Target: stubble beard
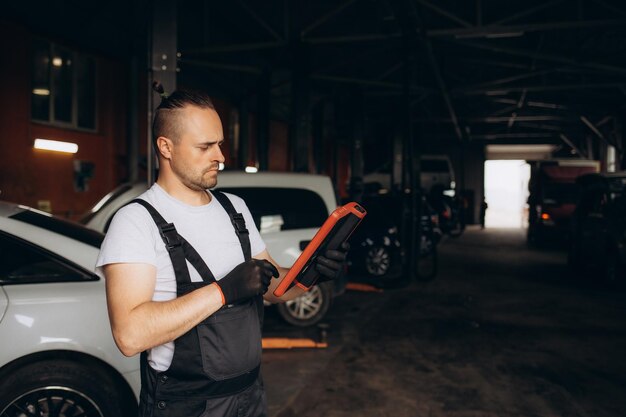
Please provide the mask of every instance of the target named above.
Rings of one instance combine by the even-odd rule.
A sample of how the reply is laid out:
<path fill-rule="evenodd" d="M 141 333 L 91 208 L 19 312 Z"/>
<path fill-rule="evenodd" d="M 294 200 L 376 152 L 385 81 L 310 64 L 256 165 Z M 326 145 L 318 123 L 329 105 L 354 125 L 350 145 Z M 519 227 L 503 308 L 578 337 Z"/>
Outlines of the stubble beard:
<path fill-rule="evenodd" d="M 213 170 L 204 170 L 198 174 L 185 170 L 174 169 L 175 172 L 180 179 L 183 184 L 189 188 L 196 191 L 203 191 L 215 187 L 217 183 L 217 177 L 215 176 L 208 177 L 207 174 Z"/>

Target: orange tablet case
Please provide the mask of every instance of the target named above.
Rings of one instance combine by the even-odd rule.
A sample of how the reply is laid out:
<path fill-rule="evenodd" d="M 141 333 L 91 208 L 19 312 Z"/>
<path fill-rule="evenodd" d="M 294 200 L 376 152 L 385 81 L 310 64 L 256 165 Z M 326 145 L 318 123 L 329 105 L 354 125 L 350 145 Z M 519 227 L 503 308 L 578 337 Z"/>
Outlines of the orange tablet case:
<path fill-rule="evenodd" d="M 274 291 L 274 295 L 278 297 L 282 296 L 286 291 L 295 285 L 307 290 L 309 289 L 298 281 L 312 282 L 312 276 L 320 274 L 311 266 L 318 254 L 322 254 L 329 249 L 338 249 L 350 236 L 367 213 L 363 207 L 353 201 L 334 210 L 315 235 L 311 241 L 306 247 Z"/>

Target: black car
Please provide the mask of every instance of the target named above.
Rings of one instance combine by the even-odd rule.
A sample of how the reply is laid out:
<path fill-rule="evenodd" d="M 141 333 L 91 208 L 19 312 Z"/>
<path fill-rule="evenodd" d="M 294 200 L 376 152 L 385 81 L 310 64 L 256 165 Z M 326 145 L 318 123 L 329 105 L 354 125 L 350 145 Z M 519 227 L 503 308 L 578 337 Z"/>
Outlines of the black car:
<path fill-rule="evenodd" d="M 350 239 L 351 247 L 348 257 L 350 274 L 378 286 L 384 286 L 393 282 L 402 276 L 405 271 L 406 263 L 406 252 L 402 242 L 401 230 L 402 208 L 400 199 L 387 195 L 365 197 L 362 202 L 363 207 L 367 210 L 367 214 Z M 441 236 L 437 224 L 437 217 L 432 208 L 422 199 L 421 239 L 420 252 L 416 258 L 422 260 L 436 260 L 436 248 Z M 430 278 L 436 273 L 436 267 L 427 261 L 428 268 L 422 268 L 424 273 Z"/>
<path fill-rule="evenodd" d="M 568 262 L 573 271 L 581 273 L 586 277 L 596 280 L 601 279 L 612 283 L 624 282 L 626 277 L 626 172 L 600 175 L 596 174 L 590 174 L 579 177 L 577 182 L 581 187 L 581 191 L 572 220 L 570 243 L 568 257 Z"/>

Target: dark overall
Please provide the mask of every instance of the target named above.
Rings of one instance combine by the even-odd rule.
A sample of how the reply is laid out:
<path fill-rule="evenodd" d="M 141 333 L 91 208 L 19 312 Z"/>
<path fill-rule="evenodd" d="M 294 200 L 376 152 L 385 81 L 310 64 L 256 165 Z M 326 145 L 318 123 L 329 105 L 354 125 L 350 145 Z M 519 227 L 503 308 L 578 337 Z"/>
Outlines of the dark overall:
<path fill-rule="evenodd" d="M 141 375 L 140 416 L 151 417 L 250 416 L 250 417 L 265 416 L 265 400 L 259 372 L 261 356 L 261 326 L 263 315 L 262 295 L 241 303 L 225 306 L 204 320 L 191 330 L 174 341 L 175 349 L 171 365 L 166 371 L 158 372 L 148 365 L 146 351 L 141 356 Z M 158 227 L 173 264 L 176 280 L 178 297 L 215 282 L 215 277 L 196 251 L 176 230 L 173 224 L 166 222 L 153 206 L 140 198 L 130 202 L 140 204 L 147 209 Z M 213 194 L 229 215 L 241 244 L 245 260 L 252 258 L 249 237 L 242 214 L 237 213 L 229 199 L 219 191 Z M 202 278 L 203 282 L 191 282 L 185 258 L 195 268 Z"/>

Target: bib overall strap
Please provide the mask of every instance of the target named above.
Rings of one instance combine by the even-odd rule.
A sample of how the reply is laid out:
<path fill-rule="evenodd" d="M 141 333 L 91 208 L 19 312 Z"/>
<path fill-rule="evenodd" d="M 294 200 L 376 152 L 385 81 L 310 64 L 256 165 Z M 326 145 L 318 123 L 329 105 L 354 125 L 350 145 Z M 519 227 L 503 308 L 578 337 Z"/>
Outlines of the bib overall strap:
<path fill-rule="evenodd" d="M 216 281 L 214 276 L 204 261 L 194 248 L 181 236 L 177 232 L 173 223 L 168 223 L 153 206 L 146 201 L 141 199 L 134 199 L 128 204 L 137 203 L 146 208 L 158 227 L 160 235 L 170 256 L 174 270 L 176 278 L 178 282 L 191 282 L 191 280 L 185 259 L 187 259 L 196 270 L 205 282 L 211 283 Z"/>
<path fill-rule="evenodd" d="M 219 191 L 214 190 L 212 193 L 223 207 L 229 216 L 241 245 L 244 256 L 244 260 L 247 261 L 251 259 L 251 248 L 248 229 L 246 227 L 245 220 L 242 214 L 237 212 L 229 198 L 226 195 Z"/>

